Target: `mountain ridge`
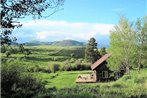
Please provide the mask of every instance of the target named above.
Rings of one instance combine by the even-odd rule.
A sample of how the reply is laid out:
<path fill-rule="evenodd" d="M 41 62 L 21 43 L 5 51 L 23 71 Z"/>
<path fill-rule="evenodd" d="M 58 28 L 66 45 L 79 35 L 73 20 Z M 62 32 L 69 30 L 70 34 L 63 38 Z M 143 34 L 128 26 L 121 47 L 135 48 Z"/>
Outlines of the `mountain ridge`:
<path fill-rule="evenodd" d="M 23 44 L 27 46 L 32 46 L 45 45 L 59 46 L 84 46 L 87 44 L 85 42 L 81 42 L 74 40 L 66 40 L 58 41 L 48 42 L 44 42 L 36 40 L 31 40 L 33 41 L 29 41 L 24 43 Z"/>
<path fill-rule="evenodd" d="M 50 42 L 46 42 L 35 40 L 33 40 L 23 43 L 23 45 L 28 46 L 38 46 L 43 45 L 56 46 L 86 46 L 87 43 L 86 42 L 82 42 L 74 40 L 69 39 L 71 40 L 66 40 L 56 41 Z M 104 44 L 99 44 L 99 42 L 97 47 L 100 48 L 104 47 L 108 48 L 109 46 L 109 45 L 102 43 Z"/>

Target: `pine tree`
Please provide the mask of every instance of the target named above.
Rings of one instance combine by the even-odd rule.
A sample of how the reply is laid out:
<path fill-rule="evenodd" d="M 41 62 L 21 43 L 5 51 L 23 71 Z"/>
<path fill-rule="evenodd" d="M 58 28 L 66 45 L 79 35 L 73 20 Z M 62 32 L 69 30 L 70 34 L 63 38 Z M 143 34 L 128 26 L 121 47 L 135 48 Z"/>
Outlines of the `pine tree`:
<path fill-rule="evenodd" d="M 86 61 L 91 62 L 89 63 L 94 63 L 96 61 L 100 58 L 100 54 L 97 48 L 97 44 L 95 38 L 90 38 L 90 39 L 86 47 L 85 52 L 85 57 Z"/>
<path fill-rule="evenodd" d="M 104 46 L 102 49 L 101 47 L 100 54 L 102 56 L 104 55 L 107 54 L 106 49 Z"/>

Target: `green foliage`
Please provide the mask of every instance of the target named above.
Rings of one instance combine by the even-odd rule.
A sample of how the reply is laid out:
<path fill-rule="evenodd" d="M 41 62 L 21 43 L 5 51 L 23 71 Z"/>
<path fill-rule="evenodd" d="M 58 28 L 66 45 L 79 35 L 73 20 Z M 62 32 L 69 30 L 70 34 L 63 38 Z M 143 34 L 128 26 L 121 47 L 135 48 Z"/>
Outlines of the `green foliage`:
<path fill-rule="evenodd" d="M 70 63 L 74 63 L 76 60 L 77 59 L 71 58 L 70 61 Z"/>
<path fill-rule="evenodd" d="M 21 43 L 19 46 L 19 50 L 22 54 L 25 50 L 24 47 Z"/>
<path fill-rule="evenodd" d="M 53 65 L 49 65 L 49 69 L 52 70 L 50 71 L 54 73 L 59 70 L 60 65 L 58 64 L 51 64 Z"/>
<path fill-rule="evenodd" d="M 0 46 L 1 52 L 1 53 L 5 53 L 6 51 L 6 49 L 4 45 L 2 45 Z"/>
<path fill-rule="evenodd" d="M 88 62 L 93 63 L 100 58 L 100 54 L 97 48 L 97 44 L 95 38 L 90 38 L 90 39 L 86 47 L 85 52 L 85 58 Z"/>
<path fill-rule="evenodd" d="M 115 26 L 113 30 L 111 32 L 110 49 L 108 50 L 112 53 L 112 57 L 109 60 L 110 67 L 114 69 L 119 69 L 121 65 L 127 68 L 126 71 L 128 71 L 127 69 L 131 68 L 136 68 L 140 69 L 142 64 L 143 65 L 146 66 L 146 62 L 147 63 L 145 59 L 147 59 L 147 40 L 147 19 L 146 17 L 142 19 L 138 19 L 135 24 L 132 23 L 127 20 L 126 18 L 122 17 L 121 18 L 119 24 Z"/>
<path fill-rule="evenodd" d="M 25 57 L 28 57 L 31 53 L 32 52 L 28 49 L 25 49 L 24 52 Z"/>
<path fill-rule="evenodd" d="M 119 22 L 119 24 L 115 26 L 113 30 L 111 32 L 110 39 L 111 37 L 110 44 L 111 42 L 110 47 L 110 51 L 112 54 L 112 56 L 109 61 L 110 67 L 112 67 L 116 69 L 119 69 L 121 65 L 122 66 L 130 68 L 132 65 L 133 67 L 133 59 L 135 55 L 136 51 L 135 43 L 135 39 L 136 37 L 134 32 L 132 28 L 132 25 L 126 18 L 122 17 Z"/>
<path fill-rule="evenodd" d="M 2 66 L 1 71 L 1 96 L 5 98 L 11 97 L 12 98 L 19 98 L 17 97 L 26 98 L 31 97 L 35 95 L 41 91 L 42 90 L 43 92 L 44 88 L 44 84 L 40 81 L 34 78 L 33 78 L 29 75 L 22 74 L 24 73 L 24 72 L 23 68 L 17 65 L 15 65 L 11 64 L 7 65 L 6 64 Z"/>
<path fill-rule="evenodd" d="M 104 47 L 100 49 L 100 55 L 102 56 L 106 54 L 107 54 L 106 49 L 105 47 Z"/>
<path fill-rule="evenodd" d="M 70 55 L 72 59 L 75 55 L 76 54 L 72 53 Z"/>
<path fill-rule="evenodd" d="M 136 61 L 139 69 L 141 66 L 142 65 L 143 65 L 147 64 L 147 62 L 144 62 L 147 58 L 146 54 L 147 56 L 147 50 L 146 52 L 147 48 L 147 16 L 141 19 L 137 19 L 136 23 L 134 29 L 135 27 L 135 32 L 137 37 L 136 38 L 136 42 L 137 44 L 136 45 L 137 49 L 136 56 L 137 54 Z"/>
<path fill-rule="evenodd" d="M 10 51 L 6 51 L 5 55 L 6 53 L 6 57 L 9 57 L 11 55 Z"/>

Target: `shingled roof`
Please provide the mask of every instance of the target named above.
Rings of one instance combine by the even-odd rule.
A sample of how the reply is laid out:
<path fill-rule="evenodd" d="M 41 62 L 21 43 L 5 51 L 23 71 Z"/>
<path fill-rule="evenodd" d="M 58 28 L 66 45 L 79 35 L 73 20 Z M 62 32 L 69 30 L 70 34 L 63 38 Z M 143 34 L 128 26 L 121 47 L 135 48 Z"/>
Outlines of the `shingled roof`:
<path fill-rule="evenodd" d="M 91 69 L 94 70 L 96 68 L 108 58 L 112 55 L 110 54 L 106 54 L 98 60 L 93 64 L 91 65 Z"/>

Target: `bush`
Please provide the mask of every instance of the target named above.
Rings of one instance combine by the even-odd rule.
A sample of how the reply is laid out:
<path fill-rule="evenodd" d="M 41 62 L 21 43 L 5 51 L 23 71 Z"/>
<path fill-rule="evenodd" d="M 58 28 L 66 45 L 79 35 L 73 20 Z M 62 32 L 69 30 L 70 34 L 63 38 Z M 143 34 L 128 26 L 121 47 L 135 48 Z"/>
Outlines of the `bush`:
<path fill-rule="evenodd" d="M 8 57 L 12 54 L 11 53 L 10 51 L 6 51 L 5 55 L 6 53 L 6 57 Z"/>
<path fill-rule="evenodd" d="M 5 65 L 7 64 L 3 65 L 1 69 L 2 69 L 1 72 L 1 96 L 5 98 L 29 98 L 33 96 L 34 96 L 41 91 L 43 91 L 45 88 L 44 84 L 40 81 L 32 77 L 30 76 L 32 75 L 28 75 L 24 74 L 26 75 L 23 74 L 24 72 L 23 68 L 19 66 L 15 65 Z"/>
<path fill-rule="evenodd" d="M 72 53 L 70 55 L 72 59 L 75 55 L 76 54 Z"/>
<path fill-rule="evenodd" d="M 27 67 L 27 71 L 30 72 L 39 72 L 50 73 L 51 72 L 50 69 L 45 68 L 41 67 L 38 66 L 40 65 L 35 65 L 37 66 L 33 66 Z"/>
<path fill-rule="evenodd" d="M 54 73 L 59 70 L 60 65 L 58 64 L 51 64 L 53 65 L 49 65 L 49 67 L 50 71 Z"/>
<path fill-rule="evenodd" d="M 63 67 L 64 71 L 71 71 L 72 70 L 72 66 L 68 65 L 66 65 Z"/>
<path fill-rule="evenodd" d="M 74 57 L 73 59 L 72 57 L 70 60 L 70 63 L 74 63 L 75 61 Z"/>
<path fill-rule="evenodd" d="M 91 68 L 90 69 L 90 64 L 86 63 L 76 63 L 75 66 L 76 66 L 76 70 L 90 70 Z"/>
<path fill-rule="evenodd" d="M 57 61 L 58 60 L 55 56 L 53 59 L 53 61 Z"/>
<path fill-rule="evenodd" d="M 63 71 L 72 71 L 83 70 L 87 70 L 91 69 L 90 66 L 90 64 L 86 63 L 72 63 L 72 64 L 66 61 L 64 65 L 60 66 L 60 70 Z"/>
<path fill-rule="evenodd" d="M 1 53 L 5 53 L 6 51 L 6 50 L 5 46 L 1 45 L 0 49 L 1 47 Z"/>
<path fill-rule="evenodd" d="M 70 62 L 71 61 L 67 60 L 63 63 L 62 67 L 63 66 L 61 70 L 64 71 L 71 71 L 72 67 Z"/>

